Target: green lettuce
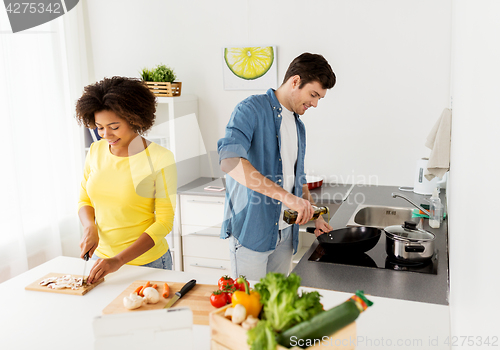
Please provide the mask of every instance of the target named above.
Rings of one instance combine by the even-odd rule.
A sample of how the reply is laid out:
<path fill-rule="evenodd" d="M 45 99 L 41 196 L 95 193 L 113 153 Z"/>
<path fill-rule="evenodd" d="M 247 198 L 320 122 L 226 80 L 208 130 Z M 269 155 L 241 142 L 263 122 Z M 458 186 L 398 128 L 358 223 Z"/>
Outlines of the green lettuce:
<path fill-rule="evenodd" d="M 302 279 L 298 275 L 291 273 L 288 277 L 280 273 L 270 272 L 255 285 L 255 290 L 259 292 L 263 306 L 261 320 L 256 327 L 248 332 L 248 341 L 252 349 L 275 349 L 276 343 L 276 335 L 281 332 L 288 329 L 301 322 L 308 320 L 323 310 L 323 306 L 320 302 L 321 295 L 316 291 L 310 292 L 302 292 L 299 296 L 298 291 Z"/>
<path fill-rule="evenodd" d="M 277 342 L 276 338 L 276 334 L 267 320 L 260 320 L 254 328 L 248 330 L 247 335 L 247 342 L 250 346 L 250 350 L 276 350 Z"/>

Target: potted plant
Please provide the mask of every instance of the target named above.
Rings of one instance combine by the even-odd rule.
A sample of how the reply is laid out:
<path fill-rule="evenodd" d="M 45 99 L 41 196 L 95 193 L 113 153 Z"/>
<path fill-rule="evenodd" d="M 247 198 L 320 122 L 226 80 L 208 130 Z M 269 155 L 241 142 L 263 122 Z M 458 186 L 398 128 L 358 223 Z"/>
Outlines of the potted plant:
<path fill-rule="evenodd" d="M 175 72 L 169 67 L 163 64 L 159 64 L 152 70 L 145 68 L 140 72 L 142 80 L 146 83 L 152 92 L 157 96 L 164 96 L 169 97 L 180 96 L 182 83 L 180 82 L 175 82 L 176 76 Z"/>

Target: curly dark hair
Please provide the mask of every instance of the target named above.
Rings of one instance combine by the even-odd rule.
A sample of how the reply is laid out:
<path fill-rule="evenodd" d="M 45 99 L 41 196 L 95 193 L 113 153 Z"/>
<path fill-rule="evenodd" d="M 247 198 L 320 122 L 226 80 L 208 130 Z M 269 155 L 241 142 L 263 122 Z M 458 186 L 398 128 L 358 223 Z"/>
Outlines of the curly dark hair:
<path fill-rule="evenodd" d="M 143 134 L 153 126 L 155 120 L 156 104 L 156 97 L 140 79 L 116 76 L 111 78 L 105 78 L 97 83 L 86 86 L 83 94 L 76 103 L 76 118 L 79 125 L 83 125 L 88 128 L 96 128 L 94 114 L 99 111 L 108 110 L 115 112 L 121 118 L 127 121 L 136 133 Z"/>
<path fill-rule="evenodd" d="M 330 89 L 336 84 L 336 77 L 331 67 L 323 56 L 318 54 L 304 53 L 294 59 L 289 66 L 285 75 L 283 82 L 283 84 L 287 82 L 290 77 L 297 75 L 299 75 L 301 79 L 300 89 L 306 84 L 312 82 L 317 81 L 321 84 L 323 89 Z"/>

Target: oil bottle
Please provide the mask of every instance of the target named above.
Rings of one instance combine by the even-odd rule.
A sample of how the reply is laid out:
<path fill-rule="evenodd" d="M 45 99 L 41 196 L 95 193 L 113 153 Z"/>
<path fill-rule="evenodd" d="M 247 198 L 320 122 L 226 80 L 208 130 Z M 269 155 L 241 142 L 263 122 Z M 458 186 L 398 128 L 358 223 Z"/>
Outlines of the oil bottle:
<path fill-rule="evenodd" d="M 291 224 L 295 224 L 298 214 L 299 213 L 291 209 L 288 209 L 284 211 L 283 219 L 286 223 Z M 319 207 L 313 205 L 314 213 L 313 218 L 312 216 L 311 220 L 315 220 L 319 218 L 320 215 L 327 214 L 329 215 L 329 210 L 327 206 L 323 206 Z M 328 217 L 328 223 L 330 220 Z"/>

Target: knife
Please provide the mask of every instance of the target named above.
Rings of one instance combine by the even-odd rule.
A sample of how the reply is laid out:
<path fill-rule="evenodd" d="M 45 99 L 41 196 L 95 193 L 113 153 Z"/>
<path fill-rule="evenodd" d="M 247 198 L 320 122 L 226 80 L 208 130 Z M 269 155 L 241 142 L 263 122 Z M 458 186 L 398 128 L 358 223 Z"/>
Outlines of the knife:
<path fill-rule="evenodd" d="M 83 258 L 85 262 L 84 263 L 84 268 L 82 276 L 82 286 L 83 288 L 84 284 L 86 284 L 84 276 L 85 276 L 86 268 L 86 263 L 89 259 L 89 255 L 90 249 L 84 256 L 84 258 Z"/>
<path fill-rule="evenodd" d="M 189 291 L 196 285 L 196 280 L 192 279 L 183 286 L 180 291 L 176 292 L 174 296 L 172 298 L 167 304 L 164 308 L 168 309 L 169 308 L 176 303 L 178 299 L 179 299 L 183 296 Z"/>

